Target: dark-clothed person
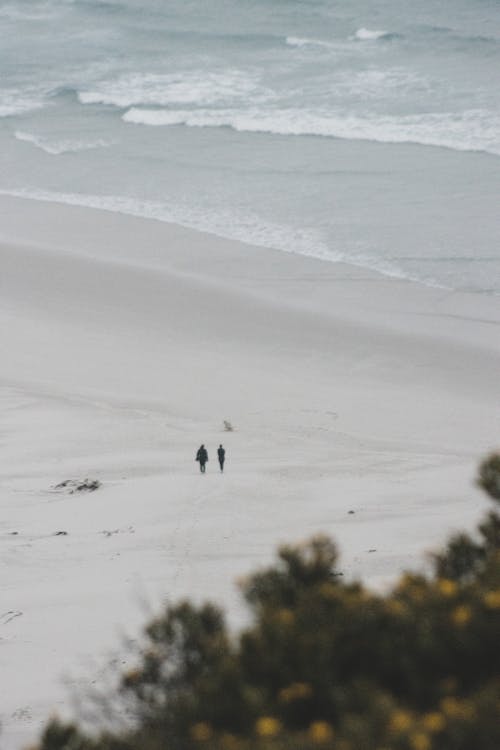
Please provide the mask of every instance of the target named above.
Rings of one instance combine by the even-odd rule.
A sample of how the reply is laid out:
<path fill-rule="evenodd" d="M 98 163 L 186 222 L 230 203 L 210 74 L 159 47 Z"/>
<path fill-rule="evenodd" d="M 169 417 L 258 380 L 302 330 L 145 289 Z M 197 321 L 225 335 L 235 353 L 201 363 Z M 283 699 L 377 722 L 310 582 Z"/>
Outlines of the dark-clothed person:
<path fill-rule="evenodd" d="M 220 471 L 223 472 L 224 468 L 225 456 L 225 450 L 221 444 L 218 449 L 217 453 L 218 455 L 218 459 L 220 467 Z"/>
<path fill-rule="evenodd" d="M 203 443 L 198 450 L 196 456 L 195 460 L 199 462 L 200 466 L 200 471 L 205 474 L 205 466 L 208 460 L 208 454 L 206 449 Z"/>

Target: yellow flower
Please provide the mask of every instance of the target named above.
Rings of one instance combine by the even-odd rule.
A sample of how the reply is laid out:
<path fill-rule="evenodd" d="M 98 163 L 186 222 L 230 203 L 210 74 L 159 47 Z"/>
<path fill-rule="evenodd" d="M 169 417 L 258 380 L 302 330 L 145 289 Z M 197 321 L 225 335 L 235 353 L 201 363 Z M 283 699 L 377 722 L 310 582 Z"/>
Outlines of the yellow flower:
<path fill-rule="evenodd" d="M 467 720 L 473 719 L 475 715 L 475 710 L 472 704 L 465 700 L 461 700 L 451 697 L 447 697 L 441 701 L 441 707 L 444 713 L 451 718 Z"/>
<path fill-rule="evenodd" d="M 127 686 L 133 685 L 139 682 L 142 676 L 142 671 L 138 668 L 127 671 L 124 677 L 124 681 Z"/>
<path fill-rule="evenodd" d="M 456 593 L 458 589 L 457 583 L 449 579 L 443 578 L 438 580 L 438 584 L 437 584 L 439 592 L 445 597 L 453 597 Z"/>
<path fill-rule="evenodd" d="M 429 738 L 426 734 L 422 732 L 418 732 L 411 735 L 410 740 L 410 745 L 413 750 L 427 750 L 431 747 L 431 743 Z"/>
<path fill-rule="evenodd" d="M 320 586 L 319 591 L 320 595 L 325 599 L 332 600 L 337 600 L 340 593 L 338 587 L 331 583 L 324 583 Z"/>
<path fill-rule="evenodd" d="M 285 625 L 289 625 L 293 624 L 295 618 L 294 614 L 290 609 L 282 608 L 276 614 L 276 618 L 280 624 Z"/>
<path fill-rule="evenodd" d="M 454 719 L 460 717 L 460 701 L 450 696 L 449 698 L 444 698 L 441 702 L 441 707 L 444 713 Z"/>
<path fill-rule="evenodd" d="M 391 715 L 389 723 L 389 731 L 392 733 L 402 733 L 408 730 L 412 726 L 413 720 L 411 715 L 408 711 L 402 710 L 397 710 Z"/>
<path fill-rule="evenodd" d="M 397 589 L 400 590 L 405 588 L 411 585 L 413 585 L 414 581 L 414 576 L 407 572 L 401 576 L 397 585 Z"/>
<path fill-rule="evenodd" d="M 278 734 L 281 730 L 281 723 L 276 718 L 272 717 L 262 717 L 257 720 L 255 727 L 257 734 L 262 737 L 272 737 Z"/>
<path fill-rule="evenodd" d="M 204 722 L 198 722 L 191 727 L 190 732 L 191 738 L 196 741 L 205 741 L 209 740 L 212 736 L 212 728 L 208 723 Z"/>
<path fill-rule="evenodd" d="M 453 623 L 458 626 L 462 626 L 467 624 L 470 620 L 472 616 L 472 612 L 469 606 L 464 605 L 460 605 L 453 610 L 451 617 Z"/>
<path fill-rule="evenodd" d="M 483 598 L 484 603 L 488 609 L 500 609 L 500 590 L 495 591 L 490 591 L 486 593 Z"/>
<path fill-rule="evenodd" d="M 323 721 L 316 721 L 311 724 L 309 728 L 309 736 L 312 741 L 319 744 L 327 742 L 333 739 L 334 733 L 333 727 L 327 722 Z"/>
<path fill-rule="evenodd" d="M 441 702 L 441 708 L 444 713 L 448 716 L 454 718 L 459 717 L 461 712 L 460 705 L 460 701 L 453 697 L 446 697 Z"/>
<path fill-rule="evenodd" d="M 389 613 L 396 616 L 401 616 L 407 612 L 407 606 L 400 601 L 396 599 L 388 599 L 386 602 L 386 608 Z"/>
<path fill-rule="evenodd" d="M 415 603 L 420 603 L 424 601 L 426 592 L 424 589 L 425 588 L 414 586 L 411 590 L 410 594 L 412 599 Z"/>
<path fill-rule="evenodd" d="M 466 720 L 473 720 L 476 716 L 476 711 L 473 703 L 466 700 L 461 700 L 461 717 Z"/>
<path fill-rule="evenodd" d="M 441 713 L 437 712 L 431 712 L 423 715 L 423 725 L 426 730 L 432 733 L 436 733 L 441 731 L 445 728 L 446 724 L 445 717 Z"/>
<path fill-rule="evenodd" d="M 397 594 L 403 594 L 410 598 L 414 602 L 418 603 L 424 600 L 428 589 L 426 581 L 419 576 L 407 573 L 402 576 L 398 585 L 395 590 Z"/>
<path fill-rule="evenodd" d="M 279 702 L 288 703 L 299 700 L 309 698 L 312 694 L 312 690 L 311 686 L 305 683 L 293 683 L 279 692 Z"/>
<path fill-rule="evenodd" d="M 221 736 L 220 741 L 221 746 L 227 750 L 235 750 L 239 747 L 240 743 L 237 737 L 229 733 L 225 733 Z"/>

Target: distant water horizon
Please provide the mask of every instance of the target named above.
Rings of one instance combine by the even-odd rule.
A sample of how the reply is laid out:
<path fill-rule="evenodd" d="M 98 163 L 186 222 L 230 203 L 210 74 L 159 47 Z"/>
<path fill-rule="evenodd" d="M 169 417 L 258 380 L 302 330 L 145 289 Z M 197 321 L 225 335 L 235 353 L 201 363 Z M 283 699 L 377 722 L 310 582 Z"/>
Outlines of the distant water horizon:
<path fill-rule="evenodd" d="M 383 2 L 326 0 L 187 0 L 9 0 L 0 7 L 0 193 L 89 206 L 163 220 L 254 244 L 370 268 L 384 274 L 445 288 L 500 294 L 500 5 L 493 0 L 454 0 L 443 7 L 427 0 L 415 7 L 408 0 Z"/>

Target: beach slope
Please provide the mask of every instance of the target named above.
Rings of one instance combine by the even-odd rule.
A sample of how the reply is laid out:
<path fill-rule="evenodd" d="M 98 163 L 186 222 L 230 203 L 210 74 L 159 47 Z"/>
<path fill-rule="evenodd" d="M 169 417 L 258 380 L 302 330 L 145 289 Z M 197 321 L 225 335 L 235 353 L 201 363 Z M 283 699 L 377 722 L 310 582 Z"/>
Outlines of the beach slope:
<path fill-rule="evenodd" d="M 405 568 L 423 565 L 423 553 L 442 542 L 453 529 L 471 528 L 486 506 L 473 484 L 476 462 L 499 443 L 500 304 L 498 298 L 426 288 L 352 267 L 244 245 L 159 222 L 97 210 L 0 197 L 0 407 L 1 411 L 0 532 L 3 575 L 0 615 L 2 749 L 14 750 L 31 740 L 51 711 L 70 712 L 69 687 L 83 692 L 100 677 L 107 653 L 126 663 L 122 634 L 135 638 L 149 612 L 176 598 L 213 599 L 225 606 L 235 627 L 246 620 L 234 580 L 269 560 L 277 544 L 324 532 L 339 541 L 342 573 L 385 587 Z M 58 483 L 88 478 L 101 482 L 96 492 L 74 491 Z M 210 456 L 206 476 L 201 476 L 193 457 L 203 441 Z M 228 451 L 225 475 L 218 473 L 216 449 L 221 442 Z"/>

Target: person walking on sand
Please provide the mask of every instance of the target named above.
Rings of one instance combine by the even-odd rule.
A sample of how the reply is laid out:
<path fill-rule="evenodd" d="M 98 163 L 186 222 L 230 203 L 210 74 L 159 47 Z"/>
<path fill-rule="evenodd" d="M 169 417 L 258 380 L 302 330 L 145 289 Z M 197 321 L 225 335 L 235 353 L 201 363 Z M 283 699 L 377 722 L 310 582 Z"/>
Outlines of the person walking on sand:
<path fill-rule="evenodd" d="M 220 445 L 217 452 L 218 456 L 218 459 L 221 473 L 222 473 L 224 469 L 225 455 L 225 450 L 222 445 L 221 443 Z"/>
<path fill-rule="evenodd" d="M 208 453 L 203 443 L 198 450 L 196 456 L 195 460 L 199 462 L 200 466 L 200 472 L 205 474 L 205 466 L 208 459 Z"/>

